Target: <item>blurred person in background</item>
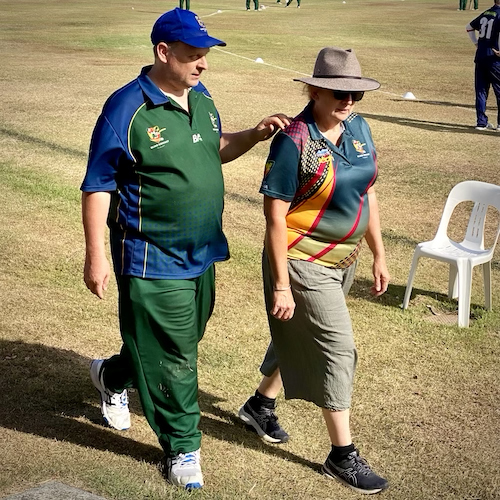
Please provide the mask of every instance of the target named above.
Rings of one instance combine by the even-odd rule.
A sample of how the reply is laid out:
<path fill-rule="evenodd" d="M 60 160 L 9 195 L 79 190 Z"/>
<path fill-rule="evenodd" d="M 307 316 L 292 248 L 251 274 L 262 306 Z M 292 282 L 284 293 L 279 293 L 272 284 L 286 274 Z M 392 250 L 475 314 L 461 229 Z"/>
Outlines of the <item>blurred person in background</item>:
<path fill-rule="evenodd" d="M 500 131 L 500 49 L 499 44 L 500 40 L 500 0 L 495 0 L 494 5 L 470 22 L 466 27 L 469 37 L 476 47 L 476 51 L 474 60 L 475 64 L 475 103 L 477 119 L 476 130 L 488 130 L 488 129 Z M 497 117 L 496 124 L 489 123 L 486 113 L 486 105 L 490 88 L 492 86 L 497 102 Z"/>

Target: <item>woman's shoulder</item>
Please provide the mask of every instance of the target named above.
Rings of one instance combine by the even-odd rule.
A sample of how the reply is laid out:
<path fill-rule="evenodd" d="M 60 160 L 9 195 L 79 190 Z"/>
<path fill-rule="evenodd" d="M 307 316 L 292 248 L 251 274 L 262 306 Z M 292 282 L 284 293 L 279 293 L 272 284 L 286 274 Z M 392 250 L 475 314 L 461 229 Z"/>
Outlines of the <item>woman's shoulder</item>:
<path fill-rule="evenodd" d="M 283 134 L 289 137 L 296 145 L 300 149 L 307 139 L 309 132 L 307 122 L 303 112 L 294 118 L 290 124 L 283 130 Z"/>
<path fill-rule="evenodd" d="M 366 124 L 367 126 L 367 123 L 364 117 L 355 112 L 352 112 L 345 121 L 344 123 L 347 124 L 351 124 L 354 126 L 361 126 Z"/>
<path fill-rule="evenodd" d="M 360 132 L 371 134 L 370 128 L 365 118 L 360 115 L 356 113 L 351 113 L 348 118 L 344 122 L 344 126 L 348 129 L 352 131 Z"/>

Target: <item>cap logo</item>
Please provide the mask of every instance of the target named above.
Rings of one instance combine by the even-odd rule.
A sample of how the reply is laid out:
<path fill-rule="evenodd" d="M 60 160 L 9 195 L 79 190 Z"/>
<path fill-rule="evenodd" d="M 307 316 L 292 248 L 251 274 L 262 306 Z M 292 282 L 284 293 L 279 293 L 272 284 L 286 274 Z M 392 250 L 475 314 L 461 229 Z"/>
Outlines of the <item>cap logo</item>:
<path fill-rule="evenodd" d="M 207 32 L 207 29 L 203 21 L 196 15 L 195 14 L 195 18 L 199 25 L 201 30 Z"/>

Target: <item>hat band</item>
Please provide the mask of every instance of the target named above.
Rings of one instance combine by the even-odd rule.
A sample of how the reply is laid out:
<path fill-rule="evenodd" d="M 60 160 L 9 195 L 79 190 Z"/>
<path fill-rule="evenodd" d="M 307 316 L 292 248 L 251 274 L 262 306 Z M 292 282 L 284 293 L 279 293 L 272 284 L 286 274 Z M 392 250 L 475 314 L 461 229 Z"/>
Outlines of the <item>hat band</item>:
<path fill-rule="evenodd" d="M 344 78 L 349 79 L 365 79 L 364 77 L 358 76 L 354 76 L 336 75 L 313 75 L 312 78 L 322 78 L 329 79 L 336 78 L 340 79 Z"/>

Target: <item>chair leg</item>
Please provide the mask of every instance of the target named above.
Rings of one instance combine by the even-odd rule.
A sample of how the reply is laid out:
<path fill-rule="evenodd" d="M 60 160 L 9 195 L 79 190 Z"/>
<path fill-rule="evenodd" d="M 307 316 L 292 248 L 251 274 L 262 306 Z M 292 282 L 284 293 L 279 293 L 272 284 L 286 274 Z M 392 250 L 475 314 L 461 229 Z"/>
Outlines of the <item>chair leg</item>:
<path fill-rule="evenodd" d="M 470 308 L 471 298 L 472 268 L 471 262 L 466 259 L 457 261 L 459 295 L 458 300 L 458 327 L 469 327 Z"/>
<path fill-rule="evenodd" d="M 454 299 L 458 297 L 458 272 L 457 268 L 455 264 L 450 264 L 449 273 L 448 297 Z"/>
<path fill-rule="evenodd" d="M 492 309 L 492 304 L 491 273 L 491 260 L 482 265 L 483 273 L 484 288 L 485 302 L 485 309 L 491 311 Z"/>
<path fill-rule="evenodd" d="M 411 295 L 413 282 L 416 271 L 417 270 L 418 262 L 420 256 L 417 248 L 414 253 L 410 270 L 407 284 L 404 298 L 402 306 L 402 310 L 407 309 Z"/>

